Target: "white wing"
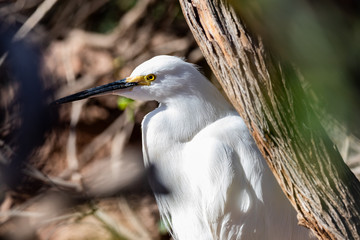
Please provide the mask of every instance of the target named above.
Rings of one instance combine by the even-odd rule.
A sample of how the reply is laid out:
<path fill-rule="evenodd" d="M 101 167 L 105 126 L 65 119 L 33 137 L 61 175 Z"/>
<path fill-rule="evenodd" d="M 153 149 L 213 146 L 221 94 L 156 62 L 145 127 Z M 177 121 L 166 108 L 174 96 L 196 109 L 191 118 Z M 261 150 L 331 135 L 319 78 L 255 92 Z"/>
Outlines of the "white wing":
<path fill-rule="evenodd" d="M 190 204 L 192 212 L 182 211 L 190 217 L 192 213 L 195 219 L 200 219 L 203 223 L 197 223 L 181 215 L 179 221 L 187 221 L 178 223 L 173 218 L 173 224 L 188 225 L 180 231 L 183 232 L 192 227 L 191 233 L 198 232 L 203 235 L 200 239 L 207 239 L 203 233 L 207 233 L 213 239 L 307 239 L 309 235 L 309 230 L 297 225 L 296 213 L 281 190 L 254 142 L 241 118 L 237 116 L 230 116 L 219 120 L 203 129 L 193 140 L 186 144 L 183 153 L 183 172 L 191 183 L 186 191 L 187 197 L 184 201 L 184 205 Z M 187 237 L 178 239 L 190 239 Z M 195 240 L 194 235 L 190 238 Z"/>
<path fill-rule="evenodd" d="M 275 239 L 308 239 L 308 230 L 297 225 L 296 213 L 282 192 L 256 146 L 242 119 L 236 114 L 222 118 L 206 126 L 189 141 L 173 141 L 169 133 L 181 131 L 182 127 L 170 124 L 160 124 L 169 118 L 164 109 L 158 109 L 151 113 L 144 119 L 143 128 L 144 153 L 145 163 L 152 162 L 157 167 L 160 180 L 172 193 L 168 195 L 156 195 L 157 201 L 162 218 L 167 220 L 171 227 L 174 238 L 179 240 L 204 239 Z M 167 125 L 176 129 L 164 129 Z"/>

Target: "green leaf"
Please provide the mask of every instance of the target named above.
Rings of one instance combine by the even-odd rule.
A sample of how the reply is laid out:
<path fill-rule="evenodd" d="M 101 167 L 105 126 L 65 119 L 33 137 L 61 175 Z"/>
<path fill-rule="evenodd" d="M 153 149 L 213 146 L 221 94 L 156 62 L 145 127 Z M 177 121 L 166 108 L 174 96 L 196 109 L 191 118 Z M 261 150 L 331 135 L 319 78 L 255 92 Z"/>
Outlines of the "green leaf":
<path fill-rule="evenodd" d="M 124 97 L 119 97 L 117 101 L 118 108 L 123 111 L 124 110 L 131 104 L 135 101 L 134 100 Z"/>

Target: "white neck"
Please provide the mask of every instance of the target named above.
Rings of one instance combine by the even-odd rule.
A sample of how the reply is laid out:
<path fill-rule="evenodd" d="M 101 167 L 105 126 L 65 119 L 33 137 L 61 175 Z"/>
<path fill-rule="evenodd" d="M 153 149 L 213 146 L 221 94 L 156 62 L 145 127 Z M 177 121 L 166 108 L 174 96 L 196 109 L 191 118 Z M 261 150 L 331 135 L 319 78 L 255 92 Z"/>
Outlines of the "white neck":
<path fill-rule="evenodd" d="M 207 94 L 205 95 L 200 92 L 189 95 L 184 95 L 174 96 L 161 102 L 159 108 L 154 111 L 154 113 L 160 113 L 163 118 L 160 122 L 164 123 L 160 127 L 161 131 L 165 131 L 166 135 L 170 136 L 170 141 L 186 142 L 190 140 L 200 131 L 209 124 L 235 111 L 230 104 L 225 99 L 216 88 L 210 85 L 209 89 L 204 90 Z"/>

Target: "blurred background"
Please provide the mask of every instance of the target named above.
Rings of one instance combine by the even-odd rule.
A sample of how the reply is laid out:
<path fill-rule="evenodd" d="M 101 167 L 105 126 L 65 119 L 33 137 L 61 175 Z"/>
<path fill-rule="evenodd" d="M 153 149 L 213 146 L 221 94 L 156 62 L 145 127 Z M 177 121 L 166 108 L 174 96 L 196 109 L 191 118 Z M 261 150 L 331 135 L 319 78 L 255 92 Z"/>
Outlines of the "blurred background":
<path fill-rule="evenodd" d="M 16 1 L 0 1 L 0 227 L 0 239 L 171 239 L 160 220 L 155 201 L 145 175 L 156 176 L 156 168 L 145 169 L 142 162 L 141 143 L 141 120 L 148 112 L 157 107 L 157 102 L 135 102 L 129 99 L 114 96 L 100 97 L 59 106 L 50 105 L 53 100 L 81 90 L 127 77 L 136 66 L 153 56 L 164 54 L 180 56 L 200 66 L 203 73 L 218 86 L 192 36 L 183 16 L 179 3 L 173 0 L 20 0 Z M 329 135 L 336 144 L 344 159 L 356 175 L 360 176 L 360 113 L 359 109 L 360 73 L 360 37 L 359 4 L 350 0 L 340 2 L 323 0 L 318 3 L 303 0 L 291 1 L 243 1 L 231 3 L 252 30 L 262 35 L 272 54 L 296 69 L 307 95 Z M 163 191 L 160 182 L 157 191 Z"/>

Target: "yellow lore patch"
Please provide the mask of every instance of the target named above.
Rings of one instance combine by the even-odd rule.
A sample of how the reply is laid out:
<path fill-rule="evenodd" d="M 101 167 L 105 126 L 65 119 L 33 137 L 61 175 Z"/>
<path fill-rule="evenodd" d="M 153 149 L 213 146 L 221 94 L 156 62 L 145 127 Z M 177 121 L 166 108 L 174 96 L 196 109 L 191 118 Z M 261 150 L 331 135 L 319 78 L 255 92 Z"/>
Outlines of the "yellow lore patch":
<path fill-rule="evenodd" d="M 156 75 L 152 74 L 149 74 L 144 76 L 140 76 L 130 77 L 126 78 L 126 82 L 135 82 L 139 84 L 140 85 L 150 85 L 152 81 L 154 81 L 156 79 Z"/>

